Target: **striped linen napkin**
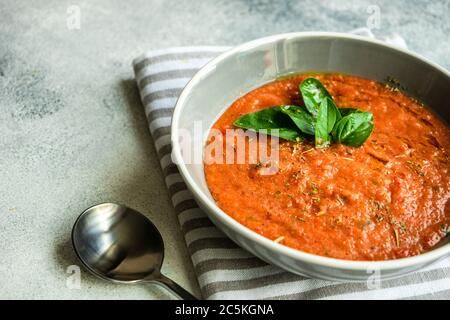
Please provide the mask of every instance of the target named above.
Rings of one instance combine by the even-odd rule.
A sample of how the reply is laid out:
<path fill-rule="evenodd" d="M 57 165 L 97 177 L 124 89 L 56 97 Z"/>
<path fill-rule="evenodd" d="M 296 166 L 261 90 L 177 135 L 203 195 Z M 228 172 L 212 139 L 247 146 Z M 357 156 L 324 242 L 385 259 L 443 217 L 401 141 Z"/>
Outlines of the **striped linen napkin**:
<path fill-rule="evenodd" d="M 135 59 L 133 65 L 136 79 L 149 124 L 150 131 L 154 141 L 167 187 L 182 229 L 203 296 L 207 299 L 399 299 L 404 298 L 439 299 L 450 299 L 450 257 L 418 272 L 397 279 L 383 281 L 374 289 L 370 289 L 366 283 L 341 283 L 307 278 L 289 273 L 275 266 L 269 265 L 239 247 L 216 228 L 199 208 L 188 190 L 171 158 L 170 127 L 172 112 L 178 96 L 191 77 L 207 62 L 228 48 L 204 46 L 202 47 L 182 47 L 151 51 Z M 401 40 L 398 45 L 404 45 Z"/>

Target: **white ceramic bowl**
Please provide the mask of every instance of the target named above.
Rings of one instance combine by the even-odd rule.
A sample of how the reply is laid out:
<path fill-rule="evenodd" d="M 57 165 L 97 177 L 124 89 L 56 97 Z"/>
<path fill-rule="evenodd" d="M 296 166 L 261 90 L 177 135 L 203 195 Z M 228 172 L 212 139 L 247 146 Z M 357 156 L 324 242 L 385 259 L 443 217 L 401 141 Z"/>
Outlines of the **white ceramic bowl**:
<path fill-rule="evenodd" d="M 203 154 L 203 149 L 207 134 L 211 126 L 229 105 L 239 97 L 253 89 L 286 74 L 310 71 L 330 71 L 356 75 L 383 82 L 388 77 L 393 77 L 406 87 L 409 94 L 422 100 L 448 123 L 450 118 L 450 108 L 447 108 L 450 89 L 450 76 L 448 71 L 418 55 L 397 48 L 378 41 L 351 35 L 332 33 L 311 32 L 283 34 L 260 39 L 239 46 L 221 55 L 204 66 L 192 79 L 184 89 L 177 102 L 172 121 L 172 137 L 173 159 L 177 164 L 180 172 L 199 205 L 206 213 L 215 225 L 241 246 L 267 262 L 278 266 L 293 273 L 330 280 L 360 281 L 365 280 L 375 271 L 384 279 L 400 276 L 428 265 L 450 254 L 450 244 L 448 239 L 432 250 L 417 256 L 388 261 L 353 261 L 330 258 L 307 253 L 278 244 L 252 231 L 229 216 L 217 206 L 209 191 L 205 180 L 203 163 L 188 163 L 183 160 L 183 153 Z M 190 132 L 198 141 L 192 145 L 181 144 L 179 139 L 182 129 Z M 194 121 L 202 120 L 201 134 L 194 130 Z"/>

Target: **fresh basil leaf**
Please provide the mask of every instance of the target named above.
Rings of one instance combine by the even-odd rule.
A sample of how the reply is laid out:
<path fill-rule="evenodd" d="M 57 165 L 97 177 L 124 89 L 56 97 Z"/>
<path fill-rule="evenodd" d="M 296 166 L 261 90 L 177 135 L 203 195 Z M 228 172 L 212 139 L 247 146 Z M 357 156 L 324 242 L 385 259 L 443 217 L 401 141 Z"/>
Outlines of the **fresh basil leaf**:
<path fill-rule="evenodd" d="M 335 125 L 335 123 L 341 119 L 340 113 L 338 109 L 331 98 L 327 97 L 322 100 L 320 105 L 316 121 L 315 128 L 315 146 L 318 148 L 324 148 L 330 145 L 331 139 L 330 135 Z"/>
<path fill-rule="evenodd" d="M 315 117 L 317 116 L 320 105 L 323 99 L 327 97 L 331 98 L 331 96 L 324 86 L 322 85 L 320 81 L 314 78 L 308 78 L 303 80 L 299 87 L 302 94 L 303 100 L 308 111 Z"/>
<path fill-rule="evenodd" d="M 334 138 L 335 141 L 337 141 L 335 137 L 337 136 L 336 130 L 338 129 L 337 123 L 343 118 L 341 117 L 345 117 L 352 113 L 357 112 L 363 112 L 359 110 L 354 108 L 338 108 L 341 118 L 337 120 L 331 134 Z"/>
<path fill-rule="evenodd" d="M 283 128 L 277 128 L 275 129 L 267 129 L 266 133 L 265 131 L 264 133 L 268 135 L 275 136 L 286 140 L 293 141 L 297 142 L 303 140 L 303 138 L 300 133 L 296 130 L 295 129 Z M 248 129 L 251 130 L 253 129 Z"/>
<path fill-rule="evenodd" d="M 260 130 L 264 129 L 268 135 L 274 135 L 287 140 L 296 141 L 301 138 L 300 133 L 292 122 L 289 116 L 283 113 L 280 106 L 276 106 L 255 112 L 243 115 L 234 121 L 234 125 L 238 127 L 251 130 L 257 132 Z"/>
<path fill-rule="evenodd" d="M 334 102 L 331 98 L 327 97 L 321 102 L 327 104 L 328 113 L 327 118 L 328 116 L 328 126 L 327 124 L 328 133 L 331 133 L 336 123 L 341 120 L 342 116 L 339 110 Z"/>
<path fill-rule="evenodd" d="M 315 147 L 318 148 L 323 148 L 327 147 L 330 143 L 330 136 L 328 132 L 328 109 L 327 104 L 324 99 L 324 103 L 320 105 L 316 120 L 315 129 Z"/>
<path fill-rule="evenodd" d="M 343 117 L 351 113 L 356 112 L 361 112 L 361 111 L 355 108 L 339 108 L 339 110 L 341 114 Z"/>
<path fill-rule="evenodd" d="M 336 125 L 332 132 L 334 140 L 339 143 L 354 147 L 358 147 L 362 145 L 367 139 L 370 135 L 373 130 L 374 125 L 373 120 L 373 114 L 369 112 L 356 111 L 358 112 L 353 112 L 343 117 Z"/>
<path fill-rule="evenodd" d="M 311 135 L 315 135 L 315 121 L 313 118 L 304 107 L 295 106 L 291 105 L 287 105 L 285 106 L 281 106 L 281 111 L 290 117 L 290 118 L 301 131 L 306 134 Z"/>
<path fill-rule="evenodd" d="M 338 143 L 341 143 L 341 133 L 347 125 L 347 122 L 348 124 L 350 118 L 348 116 L 344 116 L 340 121 L 336 123 L 334 128 L 333 129 L 331 134 L 333 138 L 334 141 Z"/>

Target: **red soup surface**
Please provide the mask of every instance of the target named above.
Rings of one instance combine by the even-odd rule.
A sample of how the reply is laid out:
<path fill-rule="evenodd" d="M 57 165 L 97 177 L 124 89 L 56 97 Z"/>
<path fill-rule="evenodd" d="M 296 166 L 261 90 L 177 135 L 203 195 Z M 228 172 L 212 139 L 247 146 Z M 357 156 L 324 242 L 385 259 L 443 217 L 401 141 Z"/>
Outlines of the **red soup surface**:
<path fill-rule="evenodd" d="M 310 141 L 293 142 L 280 139 L 278 150 L 277 172 L 271 175 L 261 174 L 262 162 L 238 164 L 205 163 L 206 180 L 211 193 L 220 208 L 240 223 L 268 238 L 287 246 L 318 255 L 351 260 L 378 260 L 393 259 L 417 255 L 433 247 L 450 233 L 450 181 L 449 177 L 450 161 L 450 131 L 443 122 L 420 103 L 397 90 L 377 82 L 354 76 L 335 74 L 314 74 L 324 85 L 332 95 L 338 107 L 352 107 L 372 112 L 374 117 L 374 131 L 362 146 L 356 148 L 334 143 L 327 149 L 316 149 Z M 302 80 L 311 75 L 301 74 L 270 83 L 248 93 L 234 102 L 212 127 L 223 131 L 233 127 L 233 122 L 242 115 L 276 105 L 304 105 L 298 87 Z M 236 152 L 235 140 L 224 142 L 223 155 Z M 257 139 L 257 143 L 268 143 L 261 139 Z M 211 136 L 206 147 L 213 142 Z M 254 152 L 246 148 L 245 153 Z"/>

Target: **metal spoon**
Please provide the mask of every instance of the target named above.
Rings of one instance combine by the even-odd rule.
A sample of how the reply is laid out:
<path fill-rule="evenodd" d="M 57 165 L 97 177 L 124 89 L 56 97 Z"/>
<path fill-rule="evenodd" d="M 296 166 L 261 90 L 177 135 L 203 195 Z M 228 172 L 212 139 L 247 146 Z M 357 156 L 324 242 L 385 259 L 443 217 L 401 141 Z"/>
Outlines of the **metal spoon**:
<path fill-rule="evenodd" d="M 162 275 L 160 271 L 164 255 L 164 245 L 163 240 L 159 232 L 152 222 L 139 212 L 124 206 L 112 203 L 103 203 L 89 208 L 82 212 L 75 223 L 72 232 L 72 242 L 76 253 L 83 264 L 94 274 L 100 278 L 120 283 L 150 282 L 160 284 L 170 289 L 182 299 L 192 300 L 196 298 L 187 291 L 170 279 Z"/>

